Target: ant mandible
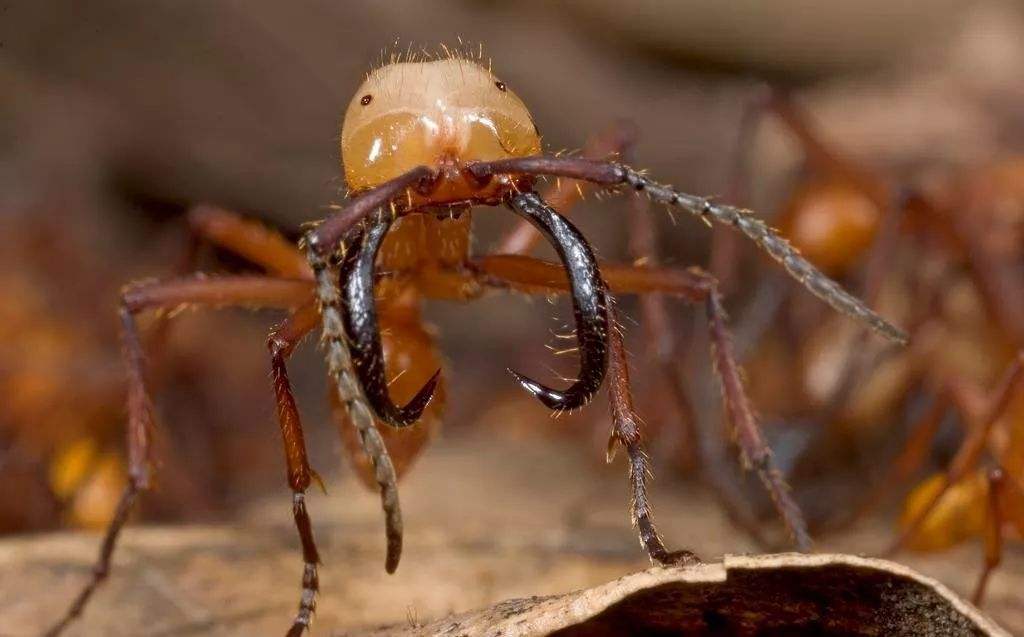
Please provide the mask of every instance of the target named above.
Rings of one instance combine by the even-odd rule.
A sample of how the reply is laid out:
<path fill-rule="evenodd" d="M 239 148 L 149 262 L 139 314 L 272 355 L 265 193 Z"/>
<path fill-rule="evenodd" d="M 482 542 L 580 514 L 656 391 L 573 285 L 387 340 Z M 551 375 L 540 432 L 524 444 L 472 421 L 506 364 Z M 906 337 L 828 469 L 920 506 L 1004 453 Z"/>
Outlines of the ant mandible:
<path fill-rule="evenodd" d="M 658 202 L 737 229 L 782 265 L 798 282 L 838 311 L 862 321 L 887 338 L 903 343 L 907 337 L 814 267 L 763 222 L 746 211 L 674 190 L 617 161 L 541 155 L 541 137 L 524 102 L 477 60 L 451 55 L 443 59 L 394 61 L 373 71 L 356 93 L 344 117 L 340 140 L 343 166 L 351 197 L 336 212 L 308 231 L 301 244 L 306 259 L 279 236 L 225 212 L 204 210 L 192 217 L 198 233 L 266 268 L 267 276 L 190 277 L 130 285 L 122 293 L 120 312 L 128 387 L 129 483 L 106 533 L 92 578 L 49 634 L 56 635 L 80 613 L 109 570 L 112 551 L 139 493 L 150 486 L 150 438 L 154 411 L 144 382 L 143 355 L 135 320 L 141 311 L 168 309 L 184 304 L 283 308 L 292 312 L 269 336 L 275 395 L 304 566 L 300 607 L 287 636 L 300 636 L 311 623 L 318 586 L 318 554 L 303 494 L 317 476 L 309 466 L 299 414 L 286 369 L 286 360 L 303 337 L 319 325 L 338 399 L 358 437 L 380 491 L 386 522 L 386 571 L 396 570 L 402 546 L 402 526 L 394 467 L 377 424 L 403 429 L 417 422 L 428 408 L 437 411 L 438 370 L 401 406 L 390 398 L 375 295 L 385 301 L 405 292 L 417 297 L 471 300 L 491 289 L 571 294 L 580 360 L 578 379 L 565 389 L 556 389 L 512 371 L 514 378 L 549 409 L 563 411 L 585 407 L 609 375 L 613 426 L 608 451 L 620 443 L 628 453 L 633 522 L 651 561 L 662 564 L 697 560 L 690 551 L 668 552 L 656 530 L 646 497 L 647 461 L 632 400 L 620 327 L 615 320 L 612 294 L 663 293 L 706 304 L 715 364 L 743 462 L 758 470 L 798 548 L 810 545 L 804 522 L 771 458 L 745 394 L 715 279 L 700 270 L 601 264 L 578 229 L 533 190 L 537 176 L 575 179 L 606 189 L 631 189 Z M 561 265 L 517 255 L 469 256 L 471 207 L 505 205 L 536 228 L 556 249 Z M 403 222 L 419 218 L 415 231 L 403 232 Z"/>

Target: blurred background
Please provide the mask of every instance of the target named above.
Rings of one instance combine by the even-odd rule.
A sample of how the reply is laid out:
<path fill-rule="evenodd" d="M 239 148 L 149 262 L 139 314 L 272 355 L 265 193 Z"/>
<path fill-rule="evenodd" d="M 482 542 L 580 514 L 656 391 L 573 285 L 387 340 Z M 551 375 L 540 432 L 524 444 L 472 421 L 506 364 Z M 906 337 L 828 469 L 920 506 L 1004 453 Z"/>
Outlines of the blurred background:
<path fill-rule="evenodd" d="M 1011 395 L 999 417 L 988 418 L 1001 375 L 1024 341 L 1024 3 L 994 0 L 883 2 L 584 0 L 501 2 L 488 0 L 120 2 L 88 2 L 0 2 L 0 290 L 0 484 L 0 533 L 20 536 L 60 529 L 103 528 L 124 483 L 123 390 L 115 311 L 118 291 L 127 282 L 179 273 L 190 248 L 185 211 L 203 201 L 251 215 L 296 239 L 302 223 L 323 217 L 344 195 L 338 146 L 339 117 L 368 69 L 395 50 L 481 44 L 499 76 L 529 105 L 549 150 L 576 149 L 618 120 L 630 120 L 639 132 L 632 161 L 684 191 L 724 197 L 771 219 L 814 261 L 912 334 L 912 346 L 897 351 L 812 299 L 746 242 L 652 209 L 662 263 L 710 268 L 722 280 L 751 394 L 781 465 L 821 544 L 868 516 L 870 540 L 859 549 L 880 553 L 943 486 L 943 472 L 954 457 L 964 466 L 905 544 L 925 552 L 967 544 L 959 590 L 968 593 L 981 566 L 980 542 L 995 529 L 1006 539 L 1007 571 L 1020 570 L 1024 510 L 1024 402 Z M 264 339 L 275 312 L 181 312 L 150 351 L 150 371 L 159 414 L 157 487 L 140 505 L 140 523 L 230 523 L 271 501 L 286 514 L 286 488 Z M 466 306 L 432 302 L 425 308 L 447 361 L 449 408 L 434 453 L 463 458 L 461 478 L 473 480 L 474 454 L 504 462 L 567 462 L 573 479 L 624 482 L 624 466 L 602 462 L 609 423 L 604 402 L 556 421 L 515 387 L 503 368 L 571 371 L 575 361 L 555 359 L 546 346 L 570 315 L 563 301 L 496 296 Z M 708 553 L 785 547 L 770 505 L 755 479 L 743 475 L 730 441 L 707 351 L 703 308 L 669 305 L 679 349 L 660 360 L 639 304 L 623 301 L 640 413 L 645 416 L 665 511 L 683 511 L 694 498 L 723 525 Z M 323 361 L 312 341 L 297 353 L 292 369 L 315 466 L 332 484 L 349 464 L 330 414 Z M 587 199 L 573 215 L 605 261 L 633 260 L 626 238 L 628 198 Z M 480 210 L 473 251 L 486 253 L 514 223 L 506 210 Z M 227 253 L 207 248 L 199 254 L 204 272 L 244 272 L 253 268 Z M 1001 619 L 1024 631 L 1024 607 L 994 588 Z M 625 487 L 603 523 L 628 537 Z M 699 553 L 703 543 L 681 519 L 673 524 Z M 998 465 L 1008 479 L 994 491 L 985 476 Z M 540 490 L 560 490 L 557 471 Z M 991 503 L 998 502 L 1001 522 L 991 522 Z"/>

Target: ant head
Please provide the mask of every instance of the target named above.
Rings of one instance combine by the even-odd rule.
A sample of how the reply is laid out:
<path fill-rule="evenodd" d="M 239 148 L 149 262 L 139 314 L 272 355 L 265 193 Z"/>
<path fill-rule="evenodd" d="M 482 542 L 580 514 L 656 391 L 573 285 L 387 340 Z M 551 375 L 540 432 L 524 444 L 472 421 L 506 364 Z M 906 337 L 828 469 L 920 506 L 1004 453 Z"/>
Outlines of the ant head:
<path fill-rule="evenodd" d="M 342 161 L 348 186 L 355 191 L 373 187 L 420 165 L 439 167 L 445 163 L 458 165 L 470 161 L 487 161 L 540 153 L 540 137 L 529 112 L 521 100 L 486 68 L 470 59 L 447 58 L 441 60 L 393 63 L 374 70 L 354 95 L 343 120 L 341 136 Z"/>

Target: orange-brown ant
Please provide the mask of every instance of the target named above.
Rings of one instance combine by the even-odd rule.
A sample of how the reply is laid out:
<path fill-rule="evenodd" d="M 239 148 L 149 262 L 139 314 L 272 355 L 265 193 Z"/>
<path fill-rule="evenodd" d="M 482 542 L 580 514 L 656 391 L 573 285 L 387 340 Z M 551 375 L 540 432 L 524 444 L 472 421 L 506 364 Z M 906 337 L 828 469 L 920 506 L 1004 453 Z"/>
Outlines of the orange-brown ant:
<path fill-rule="evenodd" d="M 732 226 L 760 246 L 813 294 L 892 340 L 904 342 L 907 337 L 829 279 L 759 219 L 743 210 L 676 191 L 617 161 L 541 155 L 541 138 L 528 110 L 514 92 L 477 61 L 450 56 L 444 60 L 394 62 L 372 71 L 349 105 L 340 135 L 343 166 L 351 197 L 337 211 L 305 234 L 301 252 L 277 235 L 218 209 L 200 208 L 191 217 L 199 234 L 265 268 L 266 276 L 191 277 L 130 285 L 123 291 L 120 310 L 128 384 L 129 484 L 107 532 L 93 577 L 49 635 L 57 635 L 82 609 L 107 574 L 116 539 L 140 492 L 150 486 L 150 437 L 154 413 L 144 381 L 143 354 L 134 318 L 141 312 L 190 305 L 281 307 L 291 314 L 271 332 L 268 342 L 294 512 L 305 562 L 300 608 L 287 635 L 297 637 L 310 625 L 315 606 L 319 557 L 303 495 L 316 476 L 308 464 L 301 422 L 286 369 L 286 360 L 303 337 L 320 326 L 338 404 L 370 463 L 368 469 L 380 490 L 386 521 L 386 570 L 395 571 L 403 544 L 395 470 L 382 430 L 438 420 L 443 405 L 438 355 L 418 316 L 420 298 L 471 300 L 491 290 L 571 294 L 581 363 L 577 379 L 566 389 L 555 389 L 512 371 L 516 381 L 553 411 L 585 407 L 609 375 L 613 427 L 609 448 L 620 443 L 628 453 L 633 518 L 645 551 L 657 564 L 694 560 L 692 552 L 668 552 L 655 529 L 646 495 L 647 462 L 632 401 L 621 334 L 614 317 L 613 294 L 662 293 L 705 304 L 716 367 L 741 453 L 766 484 L 796 545 L 805 549 L 809 543 L 803 519 L 789 495 L 758 428 L 743 388 L 715 279 L 698 270 L 599 264 L 583 235 L 533 189 L 537 175 L 585 181 L 605 189 L 633 190 L 658 203 L 679 208 L 704 220 Z M 515 254 L 470 256 L 471 207 L 507 205 L 551 242 L 562 262 L 557 264 Z M 385 368 L 400 358 L 410 361 L 399 381 L 389 385 Z"/>
<path fill-rule="evenodd" d="M 898 536 L 887 550 L 888 556 L 906 548 L 934 552 L 975 537 L 984 538 L 984 563 L 972 597 L 980 605 L 990 576 L 1000 561 L 1004 536 L 1024 534 L 1024 306 L 1021 301 L 1024 222 L 1024 163 L 1018 155 L 966 170 L 932 170 L 929 181 L 898 177 L 854 159 L 825 137 L 810 114 L 783 89 L 770 89 L 753 102 L 742 121 L 738 147 L 743 154 L 753 146 L 753 135 L 760 120 L 771 115 L 794 137 L 805 156 L 803 176 L 780 208 L 779 225 L 808 258 L 832 276 L 861 282 L 863 297 L 899 313 L 915 338 L 911 348 L 882 350 L 864 343 L 864 334 L 841 334 L 834 320 L 826 319 L 795 303 L 775 303 L 772 316 L 756 316 L 757 324 L 773 326 L 760 337 L 760 350 L 746 362 L 752 373 L 752 392 L 772 399 L 761 404 L 770 419 L 815 422 L 808 446 L 797 458 L 793 475 L 821 475 L 825 466 L 833 477 L 852 470 L 862 477 L 869 467 L 882 467 L 875 480 L 856 480 L 860 496 L 838 498 L 854 505 L 808 512 L 810 527 L 818 533 L 845 527 L 889 498 L 898 487 L 921 473 L 936 454 L 944 423 L 961 425 L 960 441 L 945 465 L 936 467 L 907 494 Z M 789 382 L 783 391 L 770 381 L 772 368 L 794 369 L 803 382 Z M 903 448 L 886 462 L 859 447 L 890 447 L 903 436 Z M 721 236 L 717 260 L 730 266 L 735 249 L 732 237 Z M 747 182 L 742 157 L 736 168 L 738 187 Z M 840 488 L 818 483 L 814 489 Z"/>

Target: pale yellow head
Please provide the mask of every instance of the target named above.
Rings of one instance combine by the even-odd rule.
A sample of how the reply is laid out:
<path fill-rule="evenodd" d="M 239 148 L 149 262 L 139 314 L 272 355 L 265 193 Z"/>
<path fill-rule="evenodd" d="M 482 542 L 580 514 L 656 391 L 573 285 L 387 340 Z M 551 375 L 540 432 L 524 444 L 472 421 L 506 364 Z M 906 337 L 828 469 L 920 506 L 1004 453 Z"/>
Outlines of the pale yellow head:
<path fill-rule="evenodd" d="M 471 60 L 453 58 L 430 61 L 393 63 L 374 70 L 355 94 L 345 114 L 341 135 L 342 164 L 349 187 L 357 191 L 375 186 L 420 165 L 440 168 L 455 167 L 469 161 L 485 161 L 537 154 L 540 150 L 540 138 L 529 112 L 521 100 L 486 68 Z"/>

